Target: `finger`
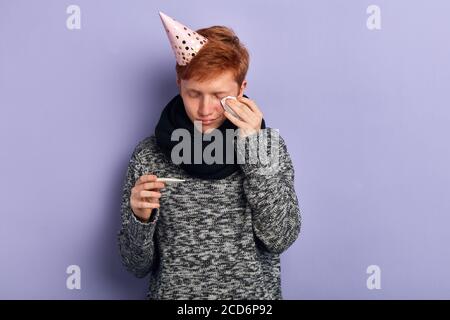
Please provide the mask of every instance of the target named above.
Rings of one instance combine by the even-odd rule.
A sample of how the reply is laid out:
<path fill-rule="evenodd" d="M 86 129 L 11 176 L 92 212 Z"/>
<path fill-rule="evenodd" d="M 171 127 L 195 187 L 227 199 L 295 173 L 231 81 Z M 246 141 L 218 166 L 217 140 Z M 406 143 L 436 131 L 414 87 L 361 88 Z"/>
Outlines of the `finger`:
<path fill-rule="evenodd" d="M 143 201 L 138 201 L 136 207 L 141 209 L 152 208 L 159 208 L 160 206 L 160 204 L 159 203 Z"/>
<path fill-rule="evenodd" d="M 142 190 L 139 192 L 139 196 L 142 197 L 146 197 L 159 198 L 161 197 L 161 193 L 156 191 L 152 191 Z"/>
<path fill-rule="evenodd" d="M 147 205 L 143 204 L 146 203 L 153 203 L 149 201 L 144 199 L 134 199 L 132 198 L 130 202 L 130 204 L 132 208 L 136 208 L 140 209 L 147 208 Z M 158 204 L 160 203 L 158 202 L 157 202 Z M 148 207 L 150 207 L 149 205 Z"/>
<path fill-rule="evenodd" d="M 243 97 L 237 97 L 238 101 L 240 101 L 244 103 L 254 112 L 261 115 L 262 113 L 258 106 L 257 105 L 253 100 Z"/>
<path fill-rule="evenodd" d="M 229 120 L 238 127 L 241 127 L 239 128 L 246 126 L 246 123 L 238 119 L 233 115 L 227 111 L 225 111 L 224 114 L 227 118 Z"/>
<path fill-rule="evenodd" d="M 231 103 L 227 103 L 233 111 L 237 114 L 246 122 L 247 122 L 254 116 L 251 110 L 245 105 L 240 104 L 233 100 Z"/>
<path fill-rule="evenodd" d="M 152 195 L 155 196 L 161 192 L 155 191 L 145 191 L 148 190 L 158 190 L 165 187 L 165 183 L 163 182 L 151 182 L 149 183 L 144 183 L 137 185 L 131 189 L 131 197 L 134 198 L 139 198 L 148 197 Z M 147 194 L 143 196 L 140 192 L 148 192 Z"/>
<path fill-rule="evenodd" d="M 160 204 L 159 199 L 155 198 L 142 198 L 144 199 L 140 201 L 143 201 L 151 203 L 155 203 L 159 204 L 159 202 Z"/>
<path fill-rule="evenodd" d="M 137 180 L 136 185 L 137 185 L 148 182 L 154 181 L 158 178 L 156 177 L 158 176 L 150 174 L 148 175 L 143 175 Z"/>
<path fill-rule="evenodd" d="M 163 182 L 156 181 L 154 182 L 149 182 L 143 183 L 139 185 L 139 190 L 145 190 L 160 189 L 165 187 L 165 183 Z"/>
<path fill-rule="evenodd" d="M 159 198 L 151 197 L 146 198 L 144 199 L 148 199 L 148 202 L 157 203 L 159 203 Z"/>

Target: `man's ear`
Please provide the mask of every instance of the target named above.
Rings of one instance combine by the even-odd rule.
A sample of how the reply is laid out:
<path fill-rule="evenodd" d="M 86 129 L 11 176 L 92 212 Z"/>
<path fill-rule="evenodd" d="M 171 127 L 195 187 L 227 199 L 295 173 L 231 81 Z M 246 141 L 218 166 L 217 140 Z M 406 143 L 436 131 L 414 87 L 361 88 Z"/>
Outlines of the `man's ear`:
<path fill-rule="evenodd" d="M 244 80 L 241 86 L 239 91 L 239 95 L 237 96 L 242 97 L 247 86 L 247 82 L 248 81 Z"/>

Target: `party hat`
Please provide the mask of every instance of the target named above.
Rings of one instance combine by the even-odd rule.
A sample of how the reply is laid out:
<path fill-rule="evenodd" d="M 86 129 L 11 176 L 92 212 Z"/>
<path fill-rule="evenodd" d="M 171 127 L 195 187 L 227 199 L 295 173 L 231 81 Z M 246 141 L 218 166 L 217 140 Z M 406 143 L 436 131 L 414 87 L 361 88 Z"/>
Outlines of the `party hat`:
<path fill-rule="evenodd" d="M 165 29 L 175 56 L 176 60 L 179 65 L 187 65 L 191 60 L 198 52 L 208 40 L 204 37 L 172 18 L 161 12 L 159 14 Z"/>

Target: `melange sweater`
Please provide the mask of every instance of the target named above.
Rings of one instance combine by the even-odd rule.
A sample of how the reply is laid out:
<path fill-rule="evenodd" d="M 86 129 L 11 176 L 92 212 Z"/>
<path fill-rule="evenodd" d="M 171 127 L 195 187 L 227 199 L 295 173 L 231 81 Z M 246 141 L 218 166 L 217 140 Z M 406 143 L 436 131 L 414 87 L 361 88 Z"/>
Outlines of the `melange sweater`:
<path fill-rule="evenodd" d="M 294 187 L 294 169 L 284 141 L 276 129 L 267 128 L 268 136 L 276 134 L 278 138 L 278 156 L 272 156 L 272 142 L 268 138 L 266 146 L 259 147 L 255 140 L 245 137 L 245 152 L 235 147 L 236 152 L 245 157 L 246 161 L 240 165 L 240 169 L 222 180 L 204 180 L 190 176 L 160 150 L 154 134 L 140 141 L 132 153 L 124 182 L 121 212 L 122 222 L 118 237 L 119 249 L 125 268 L 139 278 L 150 275 L 147 299 L 282 299 L 280 272 L 280 254 L 290 247 L 300 233 L 301 217 L 296 193 Z M 130 193 L 137 179 L 143 174 L 154 174 L 158 176 L 185 179 L 182 183 L 167 185 L 161 191 L 160 208 L 153 210 L 149 223 L 140 222 L 133 213 L 130 206 Z M 258 159 L 256 163 L 249 163 L 249 153 L 266 147 L 270 162 L 265 162 Z"/>

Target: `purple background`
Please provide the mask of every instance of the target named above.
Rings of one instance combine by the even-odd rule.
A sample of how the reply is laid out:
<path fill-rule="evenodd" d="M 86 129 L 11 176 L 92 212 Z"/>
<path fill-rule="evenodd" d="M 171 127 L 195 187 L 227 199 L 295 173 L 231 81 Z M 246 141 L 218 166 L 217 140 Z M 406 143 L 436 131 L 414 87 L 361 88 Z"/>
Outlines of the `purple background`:
<path fill-rule="evenodd" d="M 302 233 L 294 245 L 282 255 L 282 276 L 283 294 L 286 299 L 335 299 L 450 298 L 450 169 L 450 124 L 450 36 L 450 1 L 316 1 L 105 1 L 0 1 L 0 144 L 1 148 L 0 185 L 0 298 L 87 299 L 145 298 L 147 279 L 136 279 L 122 267 L 116 243 L 122 183 L 129 158 L 137 142 L 152 133 L 163 107 L 177 92 L 174 67 L 175 60 L 158 15 L 162 11 L 194 29 L 216 25 L 232 27 L 250 50 L 251 60 L 246 94 L 259 105 L 269 126 L 279 129 L 287 144 L 296 169 L 296 188 L 303 217 Z M 382 30 L 371 31 L 366 28 L 366 8 L 373 3 L 381 7 Z M 81 290 L 67 290 L 66 285 L 66 267 L 72 264 L 81 266 Z M 81 30 L 67 30 L 66 9 L 71 3 L 81 6 Z M 373 263 L 381 268 L 381 290 L 368 290 L 366 268 Z"/>

